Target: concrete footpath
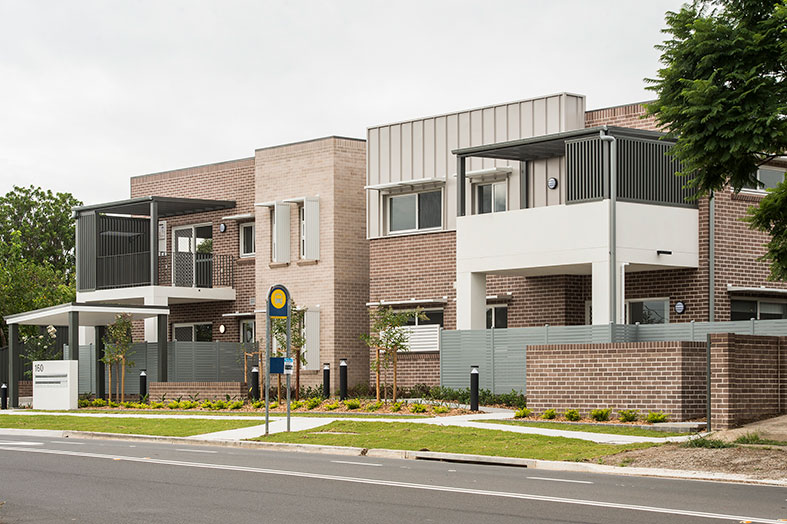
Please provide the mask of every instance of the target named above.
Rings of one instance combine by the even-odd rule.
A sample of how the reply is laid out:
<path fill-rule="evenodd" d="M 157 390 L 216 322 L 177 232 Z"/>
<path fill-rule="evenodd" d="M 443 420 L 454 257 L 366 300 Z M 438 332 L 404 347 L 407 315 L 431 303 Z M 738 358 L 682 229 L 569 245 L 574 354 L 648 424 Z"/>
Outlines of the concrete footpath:
<path fill-rule="evenodd" d="M 291 417 L 291 431 L 311 430 L 338 420 L 349 420 L 365 422 L 416 423 L 446 426 L 469 427 L 479 429 L 488 429 L 516 433 L 571 438 L 607 444 L 655 443 L 678 442 L 690 439 L 692 435 L 673 437 L 650 437 L 563 430 L 493 423 L 489 421 L 512 419 L 514 411 L 499 409 L 491 409 L 486 413 L 452 416 L 424 418 L 378 418 L 358 416 L 317 417 L 299 416 Z M 259 425 L 198 435 L 189 438 L 200 440 L 243 440 L 257 437 L 265 434 L 264 416 L 221 415 L 150 413 L 141 414 L 127 413 L 91 413 L 65 412 L 49 413 L 35 412 L 28 410 L 8 410 L 6 414 L 22 416 L 43 415 L 70 416 L 100 418 L 190 419 L 260 421 Z M 278 415 L 270 418 L 269 433 L 286 432 L 286 418 Z"/>

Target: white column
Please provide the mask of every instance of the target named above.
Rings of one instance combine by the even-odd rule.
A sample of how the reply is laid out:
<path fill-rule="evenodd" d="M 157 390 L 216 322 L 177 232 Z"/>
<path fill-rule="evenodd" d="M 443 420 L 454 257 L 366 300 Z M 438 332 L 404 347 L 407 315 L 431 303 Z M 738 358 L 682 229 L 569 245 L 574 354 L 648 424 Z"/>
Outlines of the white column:
<path fill-rule="evenodd" d="M 457 273 L 457 329 L 486 329 L 486 273 Z"/>
<path fill-rule="evenodd" d="M 609 280 L 610 272 L 608 259 L 592 263 L 592 324 L 609 324 L 610 320 L 610 284 Z M 625 289 L 623 272 L 625 264 L 617 264 L 617 275 L 616 298 L 617 302 L 616 313 L 616 322 L 620 324 L 625 323 L 624 310 L 624 303 Z"/>
<path fill-rule="evenodd" d="M 144 334 L 146 342 L 158 342 L 158 322 L 157 317 L 153 317 L 144 320 Z M 163 297 L 152 294 L 144 297 L 144 305 L 163 306 L 168 306 L 168 300 L 166 296 Z"/>

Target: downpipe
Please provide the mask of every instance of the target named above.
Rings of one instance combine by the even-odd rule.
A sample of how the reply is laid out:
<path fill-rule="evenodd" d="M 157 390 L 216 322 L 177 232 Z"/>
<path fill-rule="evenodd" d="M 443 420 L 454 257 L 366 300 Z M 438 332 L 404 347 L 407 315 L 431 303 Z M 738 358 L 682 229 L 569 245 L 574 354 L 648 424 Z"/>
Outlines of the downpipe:
<path fill-rule="evenodd" d="M 615 137 L 610 134 L 606 126 L 600 132 L 600 139 L 604 142 L 609 142 L 609 186 L 610 190 L 609 223 L 609 246 L 610 268 L 609 282 L 610 288 L 610 320 L 613 324 L 617 324 L 617 273 L 616 268 L 617 264 L 616 260 L 617 256 L 616 237 L 616 212 L 617 190 L 617 142 Z"/>

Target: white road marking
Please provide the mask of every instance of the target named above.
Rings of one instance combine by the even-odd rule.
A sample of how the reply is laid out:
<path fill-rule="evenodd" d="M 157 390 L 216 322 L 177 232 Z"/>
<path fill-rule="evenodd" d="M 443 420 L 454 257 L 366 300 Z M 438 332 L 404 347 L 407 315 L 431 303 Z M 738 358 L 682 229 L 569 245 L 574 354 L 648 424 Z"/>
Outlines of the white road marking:
<path fill-rule="evenodd" d="M 506 492 L 415 483 L 304 472 L 219 464 L 189 462 L 141 457 L 122 456 L 39 448 L 0 447 L 0 451 L 22 452 L 59 455 L 110 460 L 206 469 L 211 469 L 324 480 L 410 489 L 455 493 L 557 503 L 675 515 L 733 521 L 747 521 L 760 524 L 781 524 L 785 521 L 773 519 L 722 514 L 698 511 L 657 507 L 582 499 L 564 498 L 524 493 Z"/>
<path fill-rule="evenodd" d="M 219 452 L 211 450 L 191 449 L 181 448 L 177 448 L 174 450 L 179 451 L 201 453 L 214 454 Z"/>
<path fill-rule="evenodd" d="M 53 441 L 52 443 L 64 444 L 73 445 L 84 445 L 86 444 L 82 442 L 64 441 Z"/>
<path fill-rule="evenodd" d="M 552 481 L 559 482 L 563 482 L 583 484 L 594 484 L 590 481 L 585 481 L 565 479 L 552 478 L 542 477 L 526 477 L 527 479 L 536 480 Z"/>
<path fill-rule="evenodd" d="M 366 466 L 382 466 L 382 464 L 374 463 L 357 462 L 349 461 L 335 460 L 331 460 L 332 463 L 343 464 L 357 465 Z"/>
<path fill-rule="evenodd" d="M 43 442 L 20 441 L 7 441 L 1 440 L 0 444 L 6 445 L 27 446 L 40 446 L 44 444 Z"/>

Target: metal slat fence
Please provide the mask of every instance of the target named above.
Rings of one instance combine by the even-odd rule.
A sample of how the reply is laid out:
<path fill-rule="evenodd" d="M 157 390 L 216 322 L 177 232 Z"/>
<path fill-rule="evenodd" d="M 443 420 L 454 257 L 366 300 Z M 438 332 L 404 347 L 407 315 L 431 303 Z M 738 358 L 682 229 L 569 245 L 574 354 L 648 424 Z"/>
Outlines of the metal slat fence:
<path fill-rule="evenodd" d="M 787 319 L 716 322 L 696 322 L 642 325 L 542 326 L 538 327 L 476 330 L 442 330 L 440 346 L 440 380 L 442 386 L 458 389 L 469 388 L 471 366 L 478 365 L 480 372 L 480 387 L 496 393 L 506 393 L 512 390 L 526 392 L 526 351 L 528 345 L 547 345 L 673 341 L 685 341 L 704 342 L 708 334 L 723 333 L 776 336 L 787 336 Z"/>

